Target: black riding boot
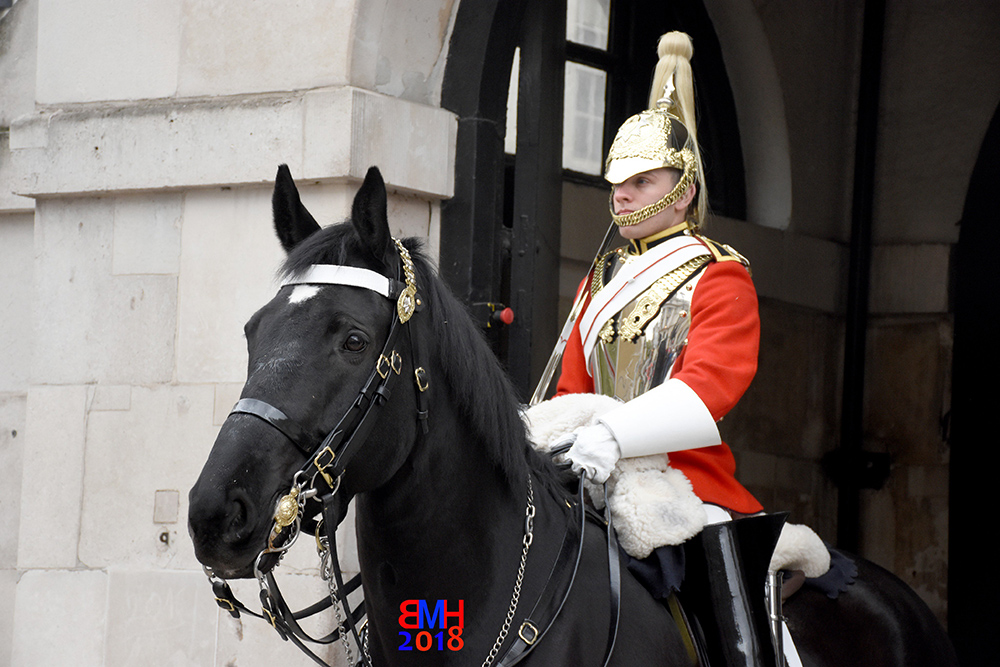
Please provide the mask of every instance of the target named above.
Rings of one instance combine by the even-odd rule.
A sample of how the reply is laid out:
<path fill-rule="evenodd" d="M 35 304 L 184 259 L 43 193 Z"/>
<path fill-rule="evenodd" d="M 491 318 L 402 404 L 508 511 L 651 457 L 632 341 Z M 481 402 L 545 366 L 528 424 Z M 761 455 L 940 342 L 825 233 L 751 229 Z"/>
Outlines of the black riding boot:
<path fill-rule="evenodd" d="M 686 574 L 681 590 L 681 599 L 686 611 L 692 616 L 710 667 L 774 667 L 777 663 L 772 640 L 765 594 L 765 585 L 770 558 L 787 515 L 783 513 L 749 517 L 723 523 L 705 526 L 699 535 L 685 543 Z"/>

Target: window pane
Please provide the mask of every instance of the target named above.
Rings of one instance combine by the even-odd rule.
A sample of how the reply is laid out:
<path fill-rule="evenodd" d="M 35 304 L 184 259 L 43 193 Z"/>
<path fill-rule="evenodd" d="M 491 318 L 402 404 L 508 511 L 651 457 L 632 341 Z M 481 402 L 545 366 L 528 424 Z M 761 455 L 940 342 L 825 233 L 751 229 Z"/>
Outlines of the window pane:
<path fill-rule="evenodd" d="M 504 147 L 505 153 L 512 155 L 516 153 L 517 129 L 517 111 L 519 72 L 519 47 L 516 47 L 514 55 L 508 93 L 506 123 L 506 129 L 504 143 Z"/>
<path fill-rule="evenodd" d="M 602 171 L 602 152 L 605 100 L 606 75 L 604 71 L 567 61 L 565 76 L 563 146 L 563 167 L 588 174 L 600 175 Z"/>
<path fill-rule="evenodd" d="M 609 16 L 609 6 L 610 0 L 567 0 L 567 40 L 604 50 L 608 47 Z"/>

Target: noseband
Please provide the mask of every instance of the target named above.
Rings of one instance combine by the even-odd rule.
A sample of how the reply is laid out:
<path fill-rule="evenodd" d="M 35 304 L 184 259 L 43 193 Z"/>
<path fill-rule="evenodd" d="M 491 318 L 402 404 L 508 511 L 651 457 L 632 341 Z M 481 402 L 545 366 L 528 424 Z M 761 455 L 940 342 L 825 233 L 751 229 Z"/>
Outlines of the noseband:
<path fill-rule="evenodd" d="M 354 622 L 364 614 L 362 603 L 353 611 L 347 604 L 347 595 L 360 584 L 360 574 L 345 585 L 342 580 L 335 545 L 336 517 L 334 513 L 334 499 L 347 466 L 374 426 L 379 408 L 389 399 L 395 378 L 401 374 L 402 358 L 395 348 L 402 330 L 416 312 L 422 309 L 423 303 L 417 292 L 412 259 L 402 242 L 393 239 L 401 260 L 402 280 L 392 279 L 369 269 L 336 265 L 314 265 L 305 271 L 284 281 L 282 285 L 343 285 L 368 289 L 396 302 L 395 311 L 384 346 L 365 384 L 338 423 L 317 446 L 308 436 L 308 432 L 277 407 L 256 398 L 240 398 L 229 415 L 246 414 L 259 418 L 280 432 L 306 456 L 306 461 L 293 477 L 290 492 L 278 501 L 267 544 L 255 560 L 254 572 L 261 589 L 262 615 L 252 612 L 236 599 L 227 583 L 205 567 L 220 606 L 238 619 L 240 611 L 268 620 L 283 638 L 291 640 L 319 664 L 326 664 L 303 644 L 302 640 L 328 644 L 340 638 L 349 654 L 345 625 L 350 628 L 359 646 L 364 646 Z M 316 536 L 322 562 L 321 569 L 330 586 L 331 595 L 301 612 L 291 612 L 278 590 L 272 569 L 298 536 L 306 501 L 321 495 L 323 517 Z M 412 327 L 405 327 L 409 338 L 417 403 L 417 419 L 423 434 L 428 432 L 426 391 L 429 385 L 425 369 L 419 365 L 419 337 L 413 335 Z M 346 620 L 338 613 L 338 629 L 325 637 L 316 639 L 304 634 L 297 621 L 332 606 L 335 597 L 346 611 Z M 269 567 L 262 564 L 267 554 L 278 554 Z M 317 487 L 317 477 L 322 479 L 327 489 L 321 493 Z"/>

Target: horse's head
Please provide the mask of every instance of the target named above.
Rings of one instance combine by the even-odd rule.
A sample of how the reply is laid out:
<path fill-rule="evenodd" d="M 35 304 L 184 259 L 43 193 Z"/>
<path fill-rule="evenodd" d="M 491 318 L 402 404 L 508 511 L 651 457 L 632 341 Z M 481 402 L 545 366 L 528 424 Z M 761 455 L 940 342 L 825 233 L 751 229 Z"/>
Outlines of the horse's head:
<path fill-rule="evenodd" d="M 302 204 L 287 167 L 279 168 L 273 199 L 275 230 L 288 255 L 285 267 L 286 282 L 274 298 L 252 316 L 245 326 L 249 357 L 247 379 L 239 405 L 224 423 L 198 481 L 190 491 L 189 526 L 198 559 L 225 578 L 251 575 L 256 558 L 270 540 L 276 504 L 289 491 L 294 481 L 318 472 L 309 466 L 325 438 L 350 419 L 344 419 L 358 401 L 360 391 L 384 372 L 413 376 L 408 352 L 394 357 L 383 348 L 396 319 L 396 293 L 403 284 L 401 251 L 390 236 L 387 219 L 385 186 L 377 169 L 371 169 L 354 200 L 351 222 L 321 229 Z M 365 447 L 365 442 L 355 443 L 350 470 L 343 475 L 337 498 L 340 521 L 353 494 L 377 487 L 398 470 L 416 433 L 414 393 L 401 385 L 392 401 L 383 401 L 377 418 L 370 420 L 371 442 L 398 442 L 396 447 Z M 407 344 L 405 335 L 399 337 L 394 352 Z M 314 480 L 321 487 L 324 483 L 322 474 Z M 311 271 L 319 264 L 322 276 Z M 311 472 L 296 475 L 304 467 Z"/>

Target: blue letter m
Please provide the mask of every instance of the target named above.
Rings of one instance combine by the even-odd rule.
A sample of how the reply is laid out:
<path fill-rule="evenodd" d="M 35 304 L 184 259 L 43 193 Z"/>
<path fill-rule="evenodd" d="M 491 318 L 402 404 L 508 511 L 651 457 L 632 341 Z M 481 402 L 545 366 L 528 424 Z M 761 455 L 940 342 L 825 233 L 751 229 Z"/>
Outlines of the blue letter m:
<path fill-rule="evenodd" d="M 421 628 L 445 628 L 445 620 L 444 616 L 445 608 L 445 604 L 443 600 L 438 600 L 435 605 L 433 615 L 430 615 L 428 606 L 426 600 L 418 600 L 418 617 Z"/>

